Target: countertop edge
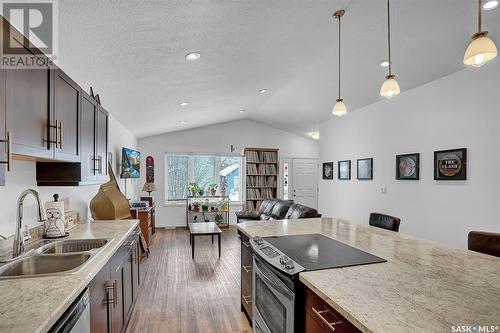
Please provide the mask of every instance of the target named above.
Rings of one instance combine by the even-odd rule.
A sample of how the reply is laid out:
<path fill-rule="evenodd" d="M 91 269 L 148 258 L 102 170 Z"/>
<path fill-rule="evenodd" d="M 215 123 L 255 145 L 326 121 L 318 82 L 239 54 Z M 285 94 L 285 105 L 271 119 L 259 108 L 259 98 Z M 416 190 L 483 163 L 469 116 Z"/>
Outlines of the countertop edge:
<path fill-rule="evenodd" d="M 38 330 L 33 332 L 40 333 L 44 333 L 48 332 L 57 321 L 88 285 L 97 274 L 106 264 L 117 251 L 122 244 L 123 244 L 125 240 L 139 224 L 139 219 L 132 219 L 129 221 L 135 221 L 128 231 L 124 234 L 120 240 L 113 244 L 114 247 L 110 248 L 110 252 L 105 256 L 101 258 L 101 263 L 95 266 L 91 273 L 87 275 L 85 279 L 78 286 L 75 291 L 72 292 L 63 302 L 52 314 L 47 320 Z M 92 261 L 99 257 L 103 253 L 97 253 L 88 264 L 92 265 Z M 95 222 L 88 222 L 91 223 L 101 223 L 106 221 L 97 221 Z M 111 246 L 112 244 L 108 245 Z"/>

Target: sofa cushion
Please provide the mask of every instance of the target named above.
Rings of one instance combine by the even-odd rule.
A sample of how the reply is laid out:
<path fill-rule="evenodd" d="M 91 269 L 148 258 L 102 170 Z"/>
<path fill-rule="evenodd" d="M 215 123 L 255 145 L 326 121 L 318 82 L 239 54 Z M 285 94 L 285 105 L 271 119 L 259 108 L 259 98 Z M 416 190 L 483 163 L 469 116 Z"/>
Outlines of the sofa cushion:
<path fill-rule="evenodd" d="M 280 220 L 285 218 L 286 214 L 293 202 L 283 200 L 279 200 L 274 206 L 271 214 L 271 218 L 273 219 Z"/>
<path fill-rule="evenodd" d="M 234 214 L 236 214 L 238 220 L 243 219 L 254 220 L 258 220 L 260 219 L 260 215 L 258 212 L 252 211 L 238 211 Z"/>
<path fill-rule="evenodd" d="M 290 206 L 285 216 L 285 219 L 293 219 L 312 218 L 318 217 L 320 216 L 317 211 L 316 209 L 312 208 L 296 203 L 295 203 Z"/>
<path fill-rule="evenodd" d="M 262 216 L 262 214 L 269 216 L 267 217 L 270 217 L 274 206 L 279 200 L 280 199 L 265 199 L 261 204 L 260 209 L 259 207 L 259 212 Z"/>

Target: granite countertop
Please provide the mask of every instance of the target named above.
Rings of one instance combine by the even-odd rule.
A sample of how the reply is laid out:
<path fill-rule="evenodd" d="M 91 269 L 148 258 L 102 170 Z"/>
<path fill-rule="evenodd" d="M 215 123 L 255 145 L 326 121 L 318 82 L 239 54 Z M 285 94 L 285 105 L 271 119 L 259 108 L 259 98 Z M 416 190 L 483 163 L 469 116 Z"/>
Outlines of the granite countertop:
<path fill-rule="evenodd" d="M 81 223 L 69 231 L 70 235 L 67 239 L 104 238 L 110 240 L 108 244 L 88 261 L 79 271 L 71 274 L 0 280 L 0 332 L 7 333 L 20 332 L 24 333 L 47 332 L 117 250 L 138 224 L 138 220 L 121 220 L 117 221 L 95 221 L 88 223 Z"/>
<path fill-rule="evenodd" d="M 249 221 L 238 224 L 238 229 L 250 237 L 257 236 L 272 236 L 319 233 L 386 259 L 386 263 L 304 272 L 298 278 L 363 332 L 452 332 L 452 326 L 473 325 L 483 325 L 492 326 L 495 332 L 500 330 L 500 258 L 451 247 L 431 241 L 420 239 L 407 235 L 365 225 L 354 224 L 344 220 L 328 218 L 273 221 Z"/>

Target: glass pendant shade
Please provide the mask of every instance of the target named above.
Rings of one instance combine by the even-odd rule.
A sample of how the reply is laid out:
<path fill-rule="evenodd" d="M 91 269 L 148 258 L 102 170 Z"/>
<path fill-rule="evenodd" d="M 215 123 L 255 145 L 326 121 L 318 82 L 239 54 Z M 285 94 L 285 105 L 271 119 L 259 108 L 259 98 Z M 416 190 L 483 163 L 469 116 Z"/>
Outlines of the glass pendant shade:
<path fill-rule="evenodd" d="M 396 95 L 400 95 L 400 88 L 398 83 L 394 77 L 394 75 L 388 75 L 385 80 L 382 86 L 380 91 L 380 95 L 389 99 Z"/>
<path fill-rule="evenodd" d="M 488 37 L 486 32 L 481 32 L 474 35 L 473 39 L 467 48 L 465 52 L 463 61 L 465 65 L 469 65 L 475 67 L 479 67 L 483 65 L 497 56 L 497 49 L 495 43 Z"/>
<path fill-rule="evenodd" d="M 347 108 L 342 99 L 337 99 L 332 111 L 332 114 L 338 117 L 340 117 L 344 116 L 347 112 Z"/>

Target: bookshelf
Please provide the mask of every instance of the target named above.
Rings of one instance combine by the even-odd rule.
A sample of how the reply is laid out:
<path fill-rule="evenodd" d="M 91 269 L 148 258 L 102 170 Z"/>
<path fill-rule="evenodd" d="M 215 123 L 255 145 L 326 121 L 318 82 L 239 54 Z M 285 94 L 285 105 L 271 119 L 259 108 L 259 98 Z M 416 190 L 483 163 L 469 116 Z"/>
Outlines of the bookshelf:
<path fill-rule="evenodd" d="M 262 200 L 276 198 L 278 197 L 278 178 L 280 165 L 279 164 L 279 150 L 271 148 L 244 148 L 245 162 L 246 179 L 245 186 L 245 209 L 251 211 L 255 211 L 259 209 Z"/>

